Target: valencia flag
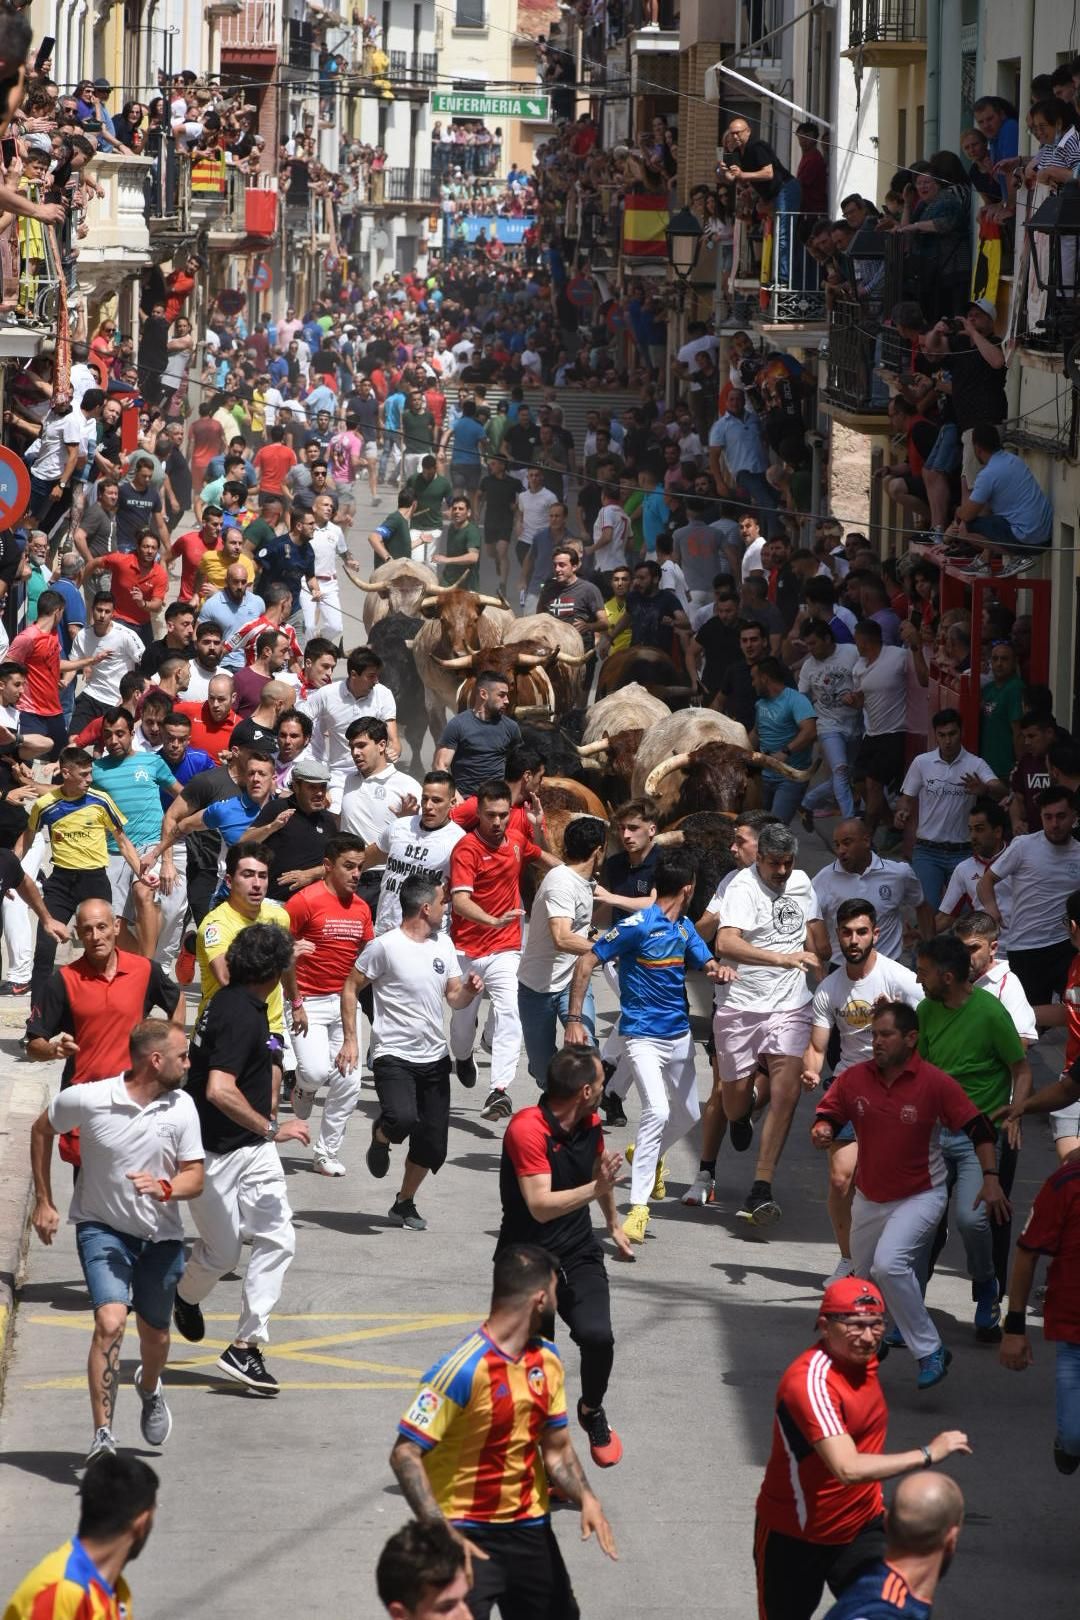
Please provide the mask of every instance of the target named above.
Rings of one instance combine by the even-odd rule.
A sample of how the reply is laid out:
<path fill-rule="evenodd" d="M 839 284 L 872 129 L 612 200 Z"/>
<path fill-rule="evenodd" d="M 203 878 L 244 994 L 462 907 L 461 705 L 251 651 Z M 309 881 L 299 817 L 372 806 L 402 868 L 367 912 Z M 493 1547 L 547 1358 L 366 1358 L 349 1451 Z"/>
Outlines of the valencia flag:
<path fill-rule="evenodd" d="M 664 258 L 667 250 L 665 233 L 669 222 L 669 211 L 666 192 L 639 192 L 625 194 L 622 241 L 623 255 L 637 257 Z"/>

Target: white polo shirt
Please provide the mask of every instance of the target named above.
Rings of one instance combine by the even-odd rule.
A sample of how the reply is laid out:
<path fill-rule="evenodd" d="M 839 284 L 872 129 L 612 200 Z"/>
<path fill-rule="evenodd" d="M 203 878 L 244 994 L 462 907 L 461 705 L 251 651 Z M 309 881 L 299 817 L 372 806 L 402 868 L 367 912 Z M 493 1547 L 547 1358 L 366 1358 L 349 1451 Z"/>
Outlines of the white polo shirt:
<path fill-rule="evenodd" d="M 975 797 L 965 784 L 964 778 L 973 774 L 986 784 L 996 780 L 993 770 L 985 760 L 962 748 L 954 761 L 945 763 L 938 748 L 916 756 L 905 775 L 902 787 L 902 795 L 918 800 L 917 838 L 933 842 L 969 845 L 968 818 Z"/>
<path fill-rule="evenodd" d="M 960 863 L 953 871 L 939 905 L 939 910 L 954 918 L 967 909 L 977 911 L 982 909 L 977 896 L 977 885 L 989 866 L 994 864 L 993 860 L 985 861 L 975 854 Z M 1012 879 L 1002 878 L 995 886 L 995 900 L 1002 919 L 998 942 L 999 950 L 1006 951 L 1008 930 L 1012 907 Z"/>
<path fill-rule="evenodd" d="M 813 885 L 828 932 L 832 959 L 840 960 L 836 928 L 836 912 L 842 901 L 850 899 L 862 899 L 874 904 L 879 929 L 878 950 L 883 957 L 898 959 L 902 953 L 903 908 L 914 909 L 923 903 L 924 897 L 920 882 L 908 863 L 884 859 L 875 853 L 862 873 L 846 872 L 837 861 L 818 872 L 813 879 Z"/>
<path fill-rule="evenodd" d="M 1019 979 L 1009 968 L 1007 961 L 995 960 L 981 977 L 974 981 L 976 987 L 984 989 L 999 1000 L 1012 1019 L 1018 1035 L 1026 1044 L 1038 1041 L 1039 1033 L 1034 1012 Z M 1001 890 L 999 884 L 995 894 Z"/>
<path fill-rule="evenodd" d="M 992 863 L 994 874 L 1012 879 L 1012 907 L 1009 938 L 1011 952 L 1035 949 L 1065 942 L 1069 937 L 1068 927 L 1064 920 L 1064 898 L 1080 886 L 1080 844 L 1070 837 L 1063 845 L 1054 845 L 1041 831 L 1016 837 Z"/>
<path fill-rule="evenodd" d="M 174 1202 L 160 1203 L 136 1192 L 127 1172 L 146 1171 L 156 1178 L 173 1179 L 181 1163 L 205 1159 L 197 1111 L 190 1095 L 182 1088 L 167 1092 L 144 1106 L 133 1101 L 122 1075 L 61 1089 L 48 1106 L 48 1121 L 59 1134 L 80 1129 L 81 1168 L 70 1205 L 70 1222 L 97 1222 L 125 1235 L 155 1242 L 183 1239 L 182 1213 Z"/>
<path fill-rule="evenodd" d="M 331 787 L 340 790 L 346 778 L 353 770 L 352 754 L 345 739 L 347 730 L 354 720 L 365 717 L 379 718 L 385 721 L 396 720 L 396 702 L 389 688 L 378 682 L 364 698 L 357 698 L 350 692 L 346 679 L 333 681 L 328 685 L 313 691 L 296 705 L 311 717 L 313 724 L 311 751 L 314 758 L 327 764 L 331 773 Z"/>
<path fill-rule="evenodd" d="M 409 795 L 419 803 L 422 791 L 420 782 L 389 764 L 366 778 L 354 769 L 345 779 L 340 814 L 341 831 L 361 837 L 368 843 L 378 842 L 381 834 L 399 816 L 402 800 Z"/>

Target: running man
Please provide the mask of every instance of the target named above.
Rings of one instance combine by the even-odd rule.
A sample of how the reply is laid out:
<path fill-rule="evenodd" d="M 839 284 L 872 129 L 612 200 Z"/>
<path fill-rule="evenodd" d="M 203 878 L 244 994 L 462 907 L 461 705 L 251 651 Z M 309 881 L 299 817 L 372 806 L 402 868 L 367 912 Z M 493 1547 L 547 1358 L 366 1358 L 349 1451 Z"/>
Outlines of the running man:
<path fill-rule="evenodd" d="M 446 892 L 443 885 L 422 875 L 410 875 L 399 889 L 400 925 L 367 942 L 341 991 L 340 1010 L 343 1039 L 336 1063 L 345 1074 L 358 1066 L 357 1006 L 360 994 L 370 985 L 373 997 L 372 1071 L 381 1111 L 373 1122 L 366 1163 L 373 1177 L 384 1179 L 390 1167 L 390 1145 L 409 1141 L 400 1189 L 388 1214 L 394 1224 L 410 1230 L 425 1230 L 427 1224 L 416 1208 L 415 1196 L 427 1173 L 437 1174 L 447 1155 L 450 1104 L 450 1059 L 444 1032 L 443 1003 L 455 1010 L 466 1006 L 483 991 L 483 981 L 474 972 L 462 977 L 450 971 L 456 960 L 445 933 Z"/>
<path fill-rule="evenodd" d="M 688 1133 L 700 1116 L 685 980 L 686 968 L 698 968 L 715 982 L 731 976 L 731 970 L 716 962 L 685 913 L 697 881 L 693 862 L 679 850 L 663 852 L 654 869 L 655 903 L 624 918 L 577 960 L 571 985 L 564 1035 L 567 1046 L 589 1045 L 589 1033 L 582 1016 L 585 996 L 594 967 L 610 960 L 618 964 L 620 998 L 619 1033 L 625 1038 L 627 1058 L 642 1104 L 632 1161 L 631 1208 L 622 1227 L 630 1241 L 643 1244 L 649 1224 L 649 1199 L 664 1197 L 662 1165 L 665 1150 Z"/>
<path fill-rule="evenodd" d="M 375 922 L 375 934 L 380 935 L 399 925 L 401 920 L 400 889 L 409 876 L 422 876 L 449 889 L 451 854 L 466 832 L 450 818 L 454 802 L 454 780 L 448 771 L 432 770 L 422 778 L 419 813 L 409 816 L 398 816 L 386 822 L 374 837 L 373 845 L 385 862 Z M 444 931 L 449 930 L 449 912 L 444 919 Z"/>

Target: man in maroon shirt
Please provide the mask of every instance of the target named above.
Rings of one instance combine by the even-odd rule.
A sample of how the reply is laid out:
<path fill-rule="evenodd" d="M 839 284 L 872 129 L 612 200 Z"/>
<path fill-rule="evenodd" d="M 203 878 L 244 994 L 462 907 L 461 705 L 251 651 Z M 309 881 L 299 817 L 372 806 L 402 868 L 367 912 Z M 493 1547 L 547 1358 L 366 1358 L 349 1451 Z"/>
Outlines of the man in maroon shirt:
<path fill-rule="evenodd" d="M 795 134 L 802 154 L 796 175 L 801 187 L 800 209 L 806 216 L 827 216 L 829 212 L 828 201 L 828 172 L 826 163 L 818 145 L 819 131 L 816 124 L 809 120 L 797 126 Z"/>
<path fill-rule="evenodd" d="M 918 1022 L 915 1010 L 900 1002 L 880 1002 L 875 1010 L 872 1028 L 873 1060 L 842 1071 L 817 1106 L 810 1137 L 817 1148 L 827 1150 L 838 1128 L 849 1121 L 854 1127 L 859 1150 L 850 1247 L 857 1277 L 874 1277 L 906 1346 L 918 1360 L 917 1387 L 927 1390 L 946 1376 L 950 1358 L 925 1307 L 916 1267 L 920 1254 L 929 1244 L 947 1206 L 946 1168 L 936 1132 L 939 1125 L 969 1135 L 985 1177 L 977 1202 L 984 1202 L 992 1219 L 1005 1220 L 1011 1211 L 997 1176 L 994 1127 L 970 1100 L 956 1080 L 917 1056 Z"/>

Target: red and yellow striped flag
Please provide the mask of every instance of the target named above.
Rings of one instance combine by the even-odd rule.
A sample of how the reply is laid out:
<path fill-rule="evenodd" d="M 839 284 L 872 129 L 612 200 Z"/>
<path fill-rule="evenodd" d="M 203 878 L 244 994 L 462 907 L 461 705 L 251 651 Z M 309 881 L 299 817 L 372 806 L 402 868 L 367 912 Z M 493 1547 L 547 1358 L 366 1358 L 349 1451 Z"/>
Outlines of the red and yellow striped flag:
<path fill-rule="evenodd" d="M 626 256 L 664 258 L 667 251 L 665 234 L 669 221 L 669 210 L 665 193 L 638 192 L 625 194 L 622 242 L 622 251 Z"/>

